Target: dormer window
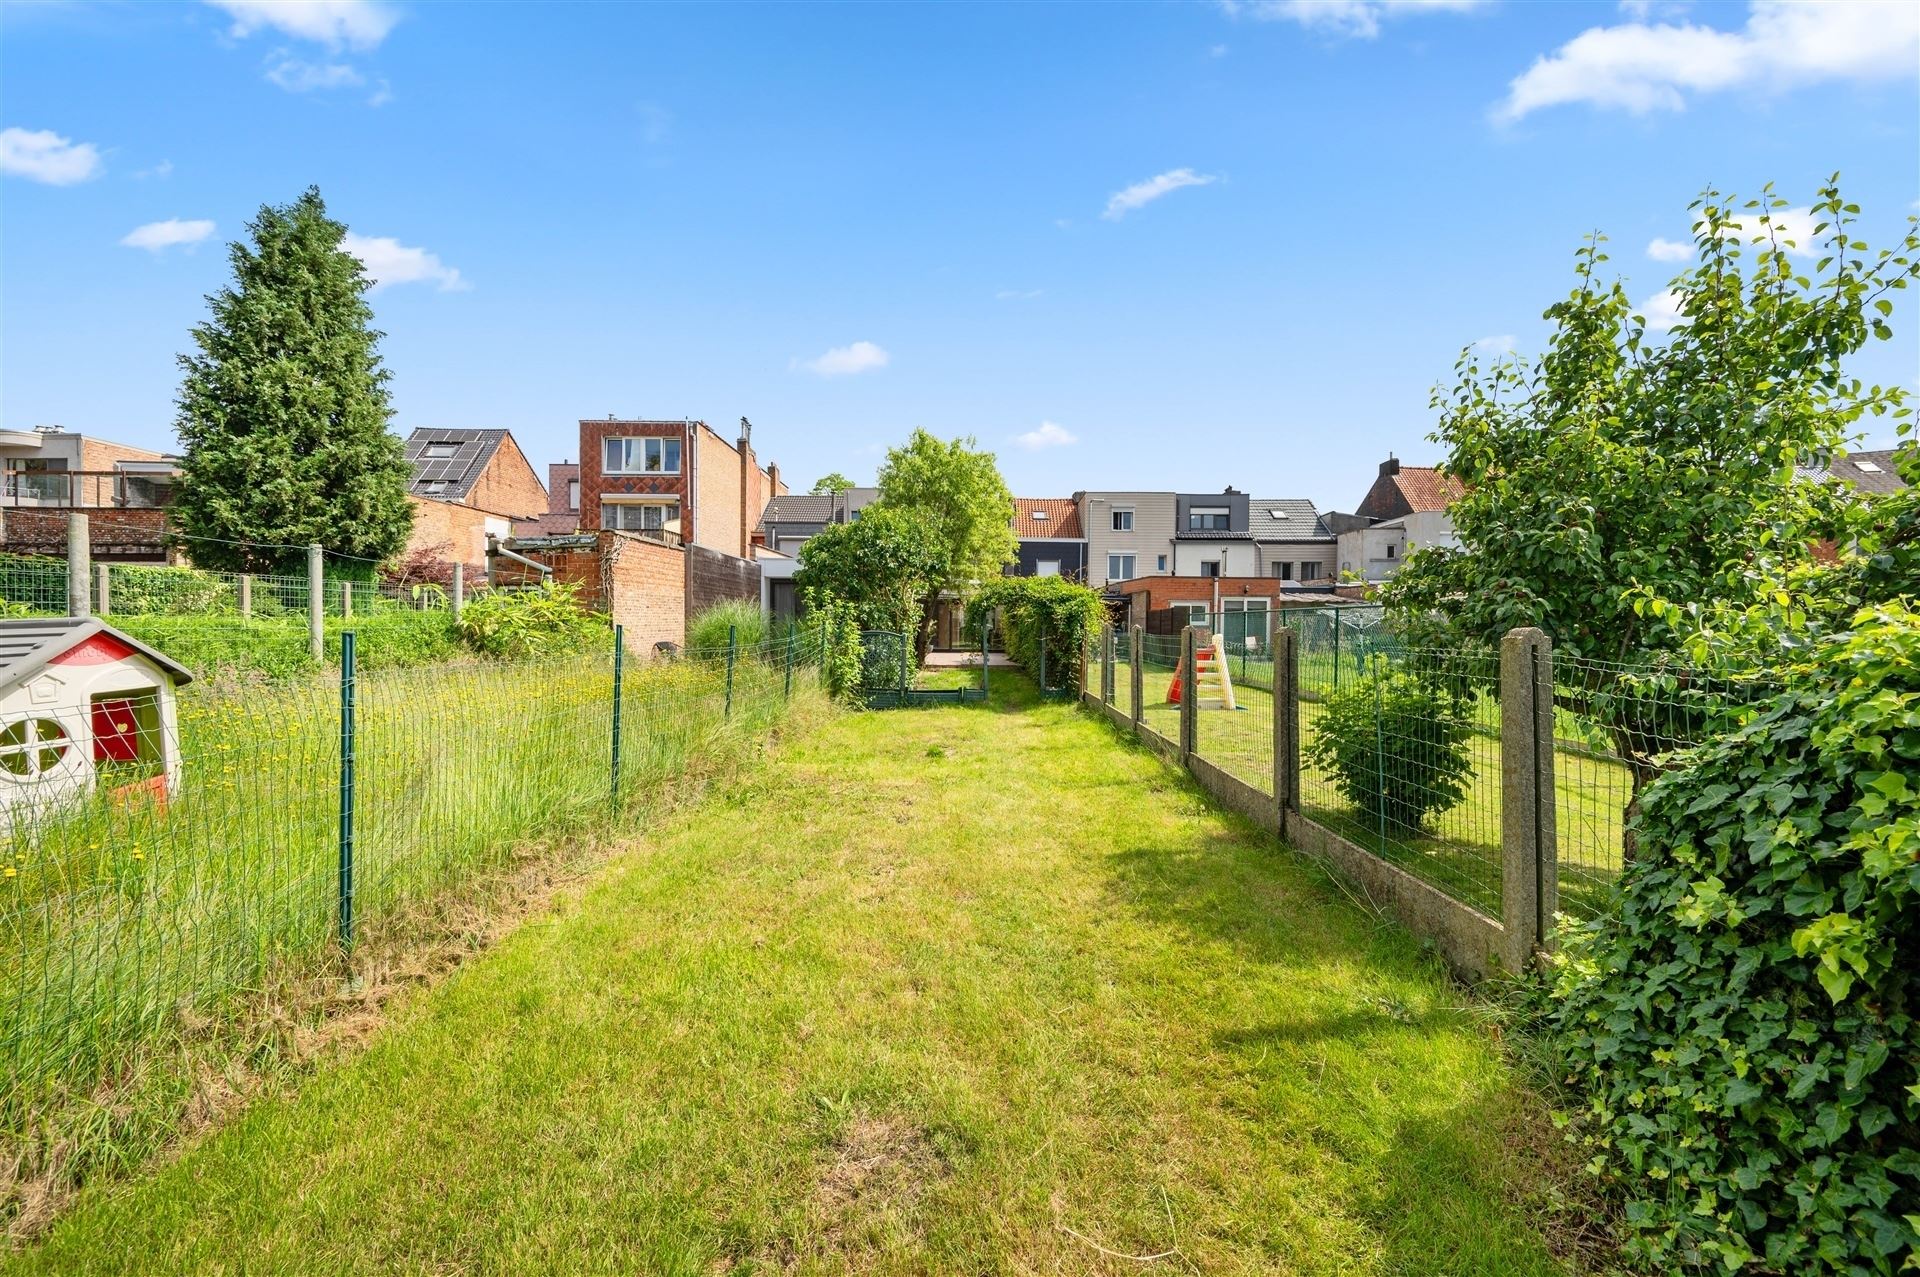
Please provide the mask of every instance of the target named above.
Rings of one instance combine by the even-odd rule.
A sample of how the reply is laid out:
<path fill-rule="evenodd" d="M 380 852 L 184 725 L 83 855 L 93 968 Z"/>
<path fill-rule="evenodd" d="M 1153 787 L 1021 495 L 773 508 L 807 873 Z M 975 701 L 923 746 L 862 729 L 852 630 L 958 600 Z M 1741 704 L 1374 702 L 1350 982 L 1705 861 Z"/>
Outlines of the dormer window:
<path fill-rule="evenodd" d="M 1204 507 L 1194 507 L 1189 510 L 1188 521 L 1188 531 L 1227 531 L 1230 526 L 1230 516 L 1228 508 Z"/>

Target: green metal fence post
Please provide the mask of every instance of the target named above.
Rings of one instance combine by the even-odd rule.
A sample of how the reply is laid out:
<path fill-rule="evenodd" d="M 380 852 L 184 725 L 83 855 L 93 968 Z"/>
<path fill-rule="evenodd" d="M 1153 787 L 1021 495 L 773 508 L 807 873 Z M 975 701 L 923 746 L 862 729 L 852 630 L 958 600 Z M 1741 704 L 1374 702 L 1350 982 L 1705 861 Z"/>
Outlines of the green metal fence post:
<path fill-rule="evenodd" d="M 337 889 L 337 912 L 338 934 L 342 950 L 350 955 L 354 939 L 354 846 L 356 702 L 355 634 L 349 630 L 341 635 L 339 816 L 339 855 Z"/>
<path fill-rule="evenodd" d="M 790 700 L 791 694 L 795 656 L 795 643 L 797 632 L 795 628 L 789 627 L 787 635 L 784 680 L 784 698 Z"/>
<path fill-rule="evenodd" d="M 623 700 L 624 626 L 617 623 L 614 627 L 611 733 L 611 762 L 610 795 L 613 806 L 618 809 L 621 785 L 621 763 L 623 728 Z"/>
<path fill-rule="evenodd" d="M 1374 682 L 1376 739 L 1376 786 L 1377 828 L 1382 847 L 1386 844 L 1387 775 L 1384 762 L 1383 716 L 1382 692 L 1380 670 L 1371 671 Z"/>
<path fill-rule="evenodd" d="M 737 627 L 730 624 L 728 633 L 724 717 L 730 717 L 733 698 L 734 676 L 737 645 Z"/>

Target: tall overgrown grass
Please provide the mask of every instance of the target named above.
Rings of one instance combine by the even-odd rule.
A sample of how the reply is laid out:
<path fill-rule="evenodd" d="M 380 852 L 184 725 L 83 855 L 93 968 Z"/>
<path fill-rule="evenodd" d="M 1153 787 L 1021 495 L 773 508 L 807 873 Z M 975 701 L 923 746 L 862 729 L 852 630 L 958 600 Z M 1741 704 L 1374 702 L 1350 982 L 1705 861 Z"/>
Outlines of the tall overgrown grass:
<path fill-rule="evenodd" d="M 759 647 L 771 637 L 768 618 L 756 603 L 744 600 L 729 600 L 710 607 L 690 619 L 687 626 L 687 649 L 691 655 L 723 655 L 728 650 L 730 630 L 738 650 L 743 651 Z"/>
<path fill-rule="evenodd" d="M 342 790 L 340 677 L 314 674 L 273 683 L 219 680 L 191 685 L 179 694 L 179 791 L 163 805 L 95 796 L 5 834 L 0 895 L 0 1226 L 51 1180 L 68 1185 L 137 1161 L 169 1135 L 191 1088 L 184 1061 L 220 1058 L 180 1044 L 230 1030 L 235 1052 L 259 1043 L 243 1023 L 256 990 L 287 972 L 323 972 L 338 966 Z M 529 845 L 641 827 L 680 788 L 755 753 L 794 705 L 824 706 L 809 649 L 789 675 L 786 648 L 746 647 L 731 674 L 699 663 L 631 665 L 624 675 L 618 775 L 614 767 L 611 650 L 539 662 L 470 661 L 464 664 L 365 671 L 356 679 L 352 910 L 360 926 L 378 926 L 504 866 Z"/>

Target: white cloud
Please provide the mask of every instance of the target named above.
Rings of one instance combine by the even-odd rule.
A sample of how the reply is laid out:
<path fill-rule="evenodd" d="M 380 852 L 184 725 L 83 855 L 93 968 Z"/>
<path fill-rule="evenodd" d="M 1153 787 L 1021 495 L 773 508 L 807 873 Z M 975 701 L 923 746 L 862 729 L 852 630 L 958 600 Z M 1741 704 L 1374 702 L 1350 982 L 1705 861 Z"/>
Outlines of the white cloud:
<path fill-rule="evenodd" d="M 1481 353 L 1494 354 L 1512 354 L 1516 346 L 1516 337 L 1511 334 L 1485 336 L 1473 342 L 1473 348 Z"/>
<path fill-rule="evenodd" d="M 267 69 L 266 79 L 287 91 L 296 93 L 361 86 L 365 78 L 353 66 L 339 63 L 321 64 L 309 63 L 295 58 L 282 56 Z"/>
<path fill-rule="evenodd" d="M 1197 174 L 1190 168 L 1183 167 L 1165 172 L 1144 181 L 1133 184 L 1111 196 L 1101 216 L 1107 220 L 1118 220 L 1128 213 L 1183 187 L 1210 185 L 1218 180 L 1216 175 Z"/>
<path fill-rule="evenodd" d="M 1822 219 L 1809 207 L 1773 209 L 1768 213 L 1769 223 L 1763 224 L 1759 215 L 1744 215 L 1732 219 L 1726 233 L 1726 239 L 1757 251 L 1770 240 L 1777 241 L 1786 254 L 1811 259 L 1820 253 L 1819 235 L 1827 233 L 1816 230 Z M 1656 237 L 1647 247 L 1647 255 L 1655 261 L 1682 262 L 1690 260 L 1696 252 L 1692 241 L 1676 241 Z"/>
<path fill-rule="evenodd" d="M 1588 29 L 1511 81 L 1508 97 L 1494 112 L 1495 119 L 1509 123 L 1542 108 L 1580 102 L 1642 114 L 1658 110 L 1683 111 L 1690 95 L 1749 88 L 1775 91 L 1824 80 L 1866 80 L 1910 77 L 1920 65 L 1920 4 L 1874 0 L 1829 0 L 1817 4 L 1778 0 L 1752 0 L 1744 28 L 1731 32 L 1701 25 L 1636 22 Z"/>
<path fill-rule="evenodd" d="M 375 108 L 383 106 L 393 100 L 394 96 L 389 81 L 382 79 L 367 100 L 367 105 Z"/>
<path fill-rule="evenodd" d="M 1382 20 L 1412 14 L 1439 12 L 1465 12 L 1483 7 L 1487 0 L 1221 0 L 1222 8 L 1232 17 L 1244 16 L 1263 21 L 1291 21 L 1301 26 L 1335 35 L 1369 39 L 1378 37 Z"/>
<path fill-rule="evenodd" d="M 71 185 L 99 176 L 103 167 L 98 149 L 92 143 L 76 143 L 49 130 L 33 131 L 15 127 L 0 130 L 0 172 L 51 185 Z"/>
<path fill-rule="evenodd" d="M 856 374 L 886 366 L 890 361 L 890 355 L 885 349 L 869 341 L 856 341 L 849 345 L 830 349 L 818 357 L 810 360 L 794 360 L 792 366 L 809 370 L 821 376 L 835 376 Z"/>
<path fill-rule="evenodd" d="M 1679 296 L 1672 290 L 1664 290 L 1644 300 L 1637 312 L 1644 317 L 1650 330 L 1664 332 L 1687 322 L 1679 307 Z"/>
<path fill-rule="evenodd" d="M 399 20 L 399 12 L 375 0 L 205 0 L 235 19 L 230 34 L 239 39 L 269 27 L 289 36 L 314 41 L 335 49 L 346 47 L 368 50 L 378 46 Z"/>
<path fill-rule="evenodd" d="M 1044 290 L 1040 289 L 1021 290 L 1017 289 L 1001 289 L 995 293 L 996 300 L 1007 301 L 1020 301 L 1037 299 L 1043 295 Z"/>
<path fill-rule="evenodd" d="M 137 180 L 142 180 L 150 178 L 164 179 L 170 176 L 174 166 L 170 160 L 163 160 L 149 169 L 137 171 L 131 175 Z"/>
<path fill-rule="evenodd" d="M 1073 445 L 1078 442 L 1078 437 L 1057 423 L 1048 420 L 1042 422 L 1038 427 L 1015 437 L 1013 442 L 1022 449 L 1035 450 Z"/>
<path fill-rule="evenodd" d="M 205 219 L 184 220 L 170 219 L 139 226 L 121 239 L 120 244 L 129 247 L 143 249 L 157 254 L 171 247 L 196 245 L 213 234 L 216 223 Z"/>
<path fill-rule="evenodd" d="M 341 248 L 361 261 L 376 290 L 390 285 L 417 282 L 433 282 L 444 292 L 469 290 L 472 285 L 462 277 L 458 269 L 444 265 L 436 255 L 422 248 L 405 246 L 392 237 L 367 237 L 348 231 Z"/>

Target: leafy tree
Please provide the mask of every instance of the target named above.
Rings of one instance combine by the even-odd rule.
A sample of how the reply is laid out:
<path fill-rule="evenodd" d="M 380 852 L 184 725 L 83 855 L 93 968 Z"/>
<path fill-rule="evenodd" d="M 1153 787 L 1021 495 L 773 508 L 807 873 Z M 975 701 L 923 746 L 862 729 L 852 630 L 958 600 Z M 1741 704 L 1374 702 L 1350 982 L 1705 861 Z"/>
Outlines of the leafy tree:
<path fill-rule="evenodd" d="M 289 206 L 264 206 L 249 227 L 251 241 L 230 246 L 234 283 L 208 298 L 212 316 L 192 330 L 198 353 L 180 356 L 185 375 L 178 398 L 177 429 L 185 450 L 172 512 L 202 567 L 261 572 L 303 570 L 305 544 L 317 542 L 336 554 L 378 562 L 403 547 L 410 533 L 409 472 L 400 441 L 387 429 L 393 412 L 365 293 L 371 285 L 359 261 L 341 249 L 345 225 L 328 217 L 318 189 L 310 188 Z"/>
<path fill-rule="evenodd" d="M 945 441 L 917 428 L 904 446 L 890 450 L 878 478 L 881 504 L 909 513 L 930 531 L 939 559 L 923 597 L 921 626 L 916 633 L 916 649 L 923 654 L 930 638 L 928 629 L 939 594 L 946 590 L 967 598 L 980 584 L 1001 577 L 1004 566 L 1016 559 L 1017 542 L 1012 532 L 1013 501 L 992 453 L 979 450 L 972 438 Z"/>
<path fill-rule="evenodd" d="M 1664 340 L 1634 309 L 1620 283 L 1600 280 L 1605 257 L 1598 235 L 1578 254 L 1575 291 L 1545 312 L 1556 325 L 1545 353 L 1531 365 L 1462 353 L 1453 390 L 1434 392 L 1447 468 L 1466 489 L 1449 510 L 1462 547 L 1418 550 L 1382 592 L 1398 628 L 1422 644 L 1494 643 L 1511 626 L 1540 625 L 1564 658 L 1642 664 L 1676 656 L 1671 630 L 1650 621 L 1647 600 L 1703 600 L 1752 584 L 1727 568 L 1760 560 L 1804 564 L 1839 516 L 1831 491 L 1796 478 L 1796 465 L 1827 459 L 1866 414 L 1907 416 L 1905 389 L 1862 385 L 1842 365 L 1871 338 L 1890 338 L 1888 296 L 1920 272 L 1920 238 L 1912 224 L 1899 247 L 1872 253 L 1849 229 L 1859 210 L 1843 201 L 1834 178 L 1812 208 L 1823 255 L 1809 276 L 1788 254 L 1789 240 L 1771 187 L 1737 212 L 1734 199 L 1710 190 L 1694 203 L 1697 263 L 1673 282 L 1669 298 L 1679 318 Z M 1653 768 L 1628 731 L 1614 733 L 1643 784 Z"/>
<path fill-rule="evenodd" d="M 836 471 L 830 473 L 816 481 L 811 490 L 812 495 L 829 495 L 836 494 L 856 486 L 854 481 Z"/>
<path fill-rule="evenodd" d="M 941 565 L 938 546 L 926 525 L 909 513 L 882 505 L 869 506 L 858 520 L 830 526 L 802 544 L 794 584 L 811 606 L 816 599 L 834 598 L 849 606 L 854 620 L 862 628 L 913 634 L 919 626 L 921 602 Z"/>

